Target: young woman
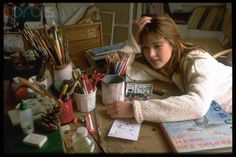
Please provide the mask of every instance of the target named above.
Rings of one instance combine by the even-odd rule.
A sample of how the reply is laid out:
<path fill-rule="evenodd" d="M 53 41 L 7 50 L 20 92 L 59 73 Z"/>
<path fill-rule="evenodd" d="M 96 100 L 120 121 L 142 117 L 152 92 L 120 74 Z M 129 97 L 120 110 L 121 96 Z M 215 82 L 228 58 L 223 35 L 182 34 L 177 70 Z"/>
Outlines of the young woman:
<path fill-rule="evenodd" d="M 125 101 L 117 101 L 106 105 L 106 112 L 113 118 L 129 118 L 134 117 L 138 123 L 142 123 L 144 120 L 148 121 L 159 122 L 178 121 L 196 119 L 204 116 L 208 110 L 212 100 L 217 100 L 227 112 L 232 112 L 232 68 L 224 65 L 216 60 L 208 53 L 201 48 L 189 42 L 182 38 L 174 21 L 167 15 L 164 15 L 156 17 L 142 17 L 133 28 L 133 33 L 125 43 L 125 46 L 119 51 L 129 56 L 129 62 L 127 70 L 127 77 L 131 80 L 144 80 L 157 79 L 171 83 L 175 83 L 182 93 L 180 96 L 171 96 L 165 99 L 152 99 L 144 101 L 139 101 L 135 100 L 131 102 Z M 135 54 L 140 54 L 141 52 L 147 61 L 147 65 L 143 65 L 133 62 Z"/>

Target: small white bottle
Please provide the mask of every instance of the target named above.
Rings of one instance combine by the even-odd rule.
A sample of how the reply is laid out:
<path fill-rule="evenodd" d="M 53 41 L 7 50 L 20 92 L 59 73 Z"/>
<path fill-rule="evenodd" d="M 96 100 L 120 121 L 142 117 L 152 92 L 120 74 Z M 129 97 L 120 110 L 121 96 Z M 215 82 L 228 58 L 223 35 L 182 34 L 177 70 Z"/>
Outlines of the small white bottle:
<path fill-rule="evenodd" d="M 22 99 L 19 109 L 19 115 L 20 125 L 22 129 L 25 134 L 29 134 L 33 132 L 34 131 L 34 127 L 33 116 L 32 112 L 30 108 L 28 108 L 28 106 Z"/>
<path fill-rule="evenodd" d="M 88 131 L 86 127 L 78 127 L 76 132 L 75 136 L 72 137 L 72 141 L 73 145 L 74 153 L 94 153 L 95 151 L 95 143 L 91 135 L 88 134 Z"/>

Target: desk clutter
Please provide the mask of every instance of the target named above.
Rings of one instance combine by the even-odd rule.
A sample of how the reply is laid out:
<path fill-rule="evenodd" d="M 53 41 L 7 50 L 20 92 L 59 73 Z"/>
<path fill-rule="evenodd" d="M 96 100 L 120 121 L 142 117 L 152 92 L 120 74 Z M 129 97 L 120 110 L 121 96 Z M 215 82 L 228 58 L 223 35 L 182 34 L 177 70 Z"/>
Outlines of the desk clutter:
<path fill-rule="evenodd" d="M 34 116 L 41 114 L 38 119 L 34 119 L 35 125 L 37 122 L 41 123 L 41 128 L 40 125 L 35 128 L 42 129 L 42 122 L 48 126 L 44 128 L 44 131 L 52 132 L 57 131 L 62 127 L 64 128 L 63 139 L 66 144 L 70 143 L 73 135 L 76 129 L 81 125 L 85 126 L 87 128 L 90 135 L 98 135 L 99 139 L 104 142 L 104 137 L 109 138 L 109 140 L 130 140 L 136 142 L 140 142 L 141 126 L 143 126 L 139 124 L 133 119 L 114 119 L 106 132 L 99 130 L 104 128 L 100 123 L 98 118 L 94 118 L 94 114 L 93 111 L 96 112 L 97 98 L 96 99 L 92 110 L 84 109 L 86 110 L 82 111 L 77 108 L 77 110 L 73 110 L 73 102 L 77 105 L 75 101 L 75 93 L 80 94 L 84 97 L 95 92 L 95 96 L 98 97 L 97 91 L 102 90 L 99 84 L 101 81 L 101 87 L 106 78 L 112 75 L 116 77 L 121 77 L 125 87 L 123 91 L 125 100 L 131 101 L 135 99 L 144 101 L 151 98 L 153 94 L 155 89 L 152 84 L 145 83 L 129 82 L 125 82 L 124 76 L 117 75 L 113 74 L 107 74 L 100 71 L 96 71 L 93 69 L 89 71 L 82 71 L 77 68 L 72 70 L 72 80 L 63 80 L 59 89 L 59 90 L 53 88 L 53 83 L 49 86 L 41 84 L 34 79 L 33 78 L 34 83 L 30 83 L 30 81 L 22 78 L 18 78 L 19 83 L 31 87 L 35 93 L 34 98 L 24 100 L 32 109 Z M 53 114 L 56 115 L 58 123 L 53 121 Z M 68 144 L 67 146 L 70 151 L 70 153 L 74 153 L 74 151 Z M 50 140 L 49 138 L 47 141 L 40 149 L 44 148 Z M 52 107 L 58 107 L 57 114 Z M 166 91 L 158 89 L 159 92 L 165 93 Z M 111 84 L 117 81 L 116 79 L 112 81 L 109 83 Z M 78 115 L 74 113 L 76 112 L 83 113 Z M 105 148 L 108 146 L 105 140 Z M 102 96 L 102 93 L 99 93 L 99 96 Z M 17 104 L 15 111 L 19 106 Z M 101 113 L 95 116 L 98 117 Z M 103 119 L 105 117 L 99 117 Z M 52 127 L 54 124 L 56 127 Z M 101 102 L 102 99 L 99 98 Z M 91 98 L 88 100 L 92 100 Z"/>
<path fill-rule="evenodd" d="M 31 29 L 26 26 L 21 32 L 24 37 L 29 43 L 34 51 L 42 58 L 42 66 L 38 74 L 29 78 L 17 77 L 13 78 L 12 88 L 17 101 L 15 109 L 7 112 L 14 127 L 19 124 L 18 114 L 19 116 L 19 102 L 22 101 L 27 104 L 32 111 L 33 115 L 33 119 L 36 127 L 34 133 L 40 130 L 44 132 L 46 137 L 48 133 L 59 131 L 61 128 L 70 124 L 74 124 L 79 123 L 87 127 L 89 134 L 93 135 L 98 134 L 101 142 L 101 128 L 98 115 L 96 108 L 98 91 L 102 90 L 102 100 L 104 104 L 110 103 L 115 100 L 125 101 L 126 100 L 131 101 L 135 99 L 139 99 L 146 100 L 153 92 L 153 88 L 151 84 L 126 83 L 126 72 L 128 60 L 128 56 L 120 56 L 116 51 L 124 44 L 121 43 L 114 46 L 98 49 L 97 53 L 92 54 L 95 56 L 105 56 L 106 65 L 106 69 L 88 69 L 81 71 L 81 69 L 76 67 L 69 57 L 68 41 L 64 41 L 62 36 L 55 25 L 50 27 L 46 25 L 38 29 Z M 139 132 L 141 125 L 137 125 L 134 121 L 128 123 L 121 121 L 115 120 L 108 135 L 110 137 L 116 137 L 131 140 L 138 140 Z M 89 112 L 96 110 L 96 128 Z M 83 117 L 79 117 L 75 116 L 75 111 L 86 115 Z M 33 145 L 41 149 L 42 144 L 37 143 Z M 64 135 L 70 131 L 67 126 L 67 130 L 62 132 Z M 51 71 L 47 66 L 51 62 Z M 130 131 L 130 135 L 126 135 L 127 129 Z M 77 110 L 73 109 L 76 105 Z M 116 130 L 118 126 L 120 130 Z M 26 143 L 31 143 L 26 140 Z"/>
<path fill-rule="evenodd" d="M 87 126 L 88 130 L 90 134 L 95 134 L 99 133 L 95 127 L 95 121 L 91 119 L 87 113 L 93 111 L 96 106 L 96 98 L 94 101 L 94 106 L 90 109 L 79 109 L 76 99 L 75 94 L 79 94 L 83 97 L 87 96 L 95 92 L 94 96 L 96 96 L 97 87 L 99 83 L 103 81 L 105 77 L 112 75 L 121 77 L 124 83 L 124 87 L 123 91 L 125 99 L 129 100 L 130 94 L 132 94 L 138 97 L 138 94 L 144 94 L 146 97 L 152 94 L 152 84 L 145 84 L 129 83 L 125 84 L 125 80 L 122 76 L 111 74 L 106 74 L 102 72 L 92 70 L 90 71 L 82 71 L 78 68 L 72 70 L 72 80 L 63 80 L 58 91 L 54 86 L 52 81 L 51 85 L 44 82 L 38 82 L 35 77 L 26 79 L 20 77 L 14 78 L 18 85 L 13 84 L 14 88 L 18 88 L 24 85 L 28 88 L 30 87 L 32 91 L 27 95 L 28 90 L 26 90 L 26 96 L 24 101 L 27 103 L 33 112 L 34 120 L 37 129 L 41 129 L 48 132 L 53 132 L 59 129 L 61 124 L 63 126 L 73 123 L 79 123 L 76 119 L 80 119 L 74 115 L 75 109 L 73 109 L 73 103 L 75 103 L 77 107 L 78 112 L 86 113 L 87 117 L 84 117 L 84 125 Z M 111 137 L 121 136 L 122 138 L 126 139 L 137 140 L 138 138 L 140 126 L 136 129 L 135 137 L 130 137 L 122 136 L 124 132 L 118 132 L 121 134 L 119 135 L 114 134 L 114 129 L 116 122 L 112 128 L 113 132 L 110 136 Z M 10 119 L 16 119 L 11 122 L 15 125 L 18 125 L 17 118 L 18 104 L 14 110 L 9 112 Z M 129 128 L 137 125 L 133 123 L 129 124 Z M 87 104 L 91 106 L 91 102 Z M 93 99 L 89 98 L 90 102 Z M 125 90 L 125 86 L 128 88 Z M 134 90 L 128 90 L 136 88 Z M 79 105 L 86 106 L 81 104 Z M 132 135 L 133 136 L 132 132 L 130 132 Z M 32 96 L 31 98 L 28 96 Z"/>
<path fill-rule="evenodd" d="M 47 58 L 50 56 L 50 57 L 55 65 L 60 66 L 61 66 L 65 65 L 69 63 L 69 56 L 68 41 L 63 41 L 63 38 L 61 32 L 59 32 L 56 25 L 54 25 L 50 27 L 46 25 L 45 24 L 42 28 L 36 29 L 31 29 L 26 26 L 25 27 L 22 31 L 20 29 L 19 31 L 23 36 L 31 45 L 38 53 L 39 51 L 41 55 Z"/>
<path fill-rule="evenodd" d="M 118 43 L 110 45 L 109 45 L 97 48 L 89 49 L 86 54 L 86 57 L 91 66 L 96 65 L 104 64 L 106 63 L 106 59 L 107 55 L 114 53 L 115 53 L 125 44 L 123 43 Z"/>

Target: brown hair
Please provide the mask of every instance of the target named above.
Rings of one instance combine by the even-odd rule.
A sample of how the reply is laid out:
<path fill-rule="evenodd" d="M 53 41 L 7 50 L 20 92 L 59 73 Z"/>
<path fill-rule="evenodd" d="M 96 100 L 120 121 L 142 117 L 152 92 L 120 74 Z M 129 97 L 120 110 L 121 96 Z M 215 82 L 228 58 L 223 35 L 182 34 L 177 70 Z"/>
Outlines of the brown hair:
<path fill-rule="evenodd" d="M 165 39 L 172 45 L 173 49 L 171 58 L 169 61 L 168 66 L 167 68 L 169 77 L 171 77 L 174 72 L 179 71 L 180 71 L 180 64 L 182 57 L 191 51 L 197 49 L 202 50 L 204 49 L 199 46 L 194 44 L 182 38 L 181 34 L 179 33 L 178 28 L 176 24 L 173 20 L 172 18 L 167 15 L 158 15 L 160 16 L 153 17 L 151 21 L 151 23 L 147 23 L 142 30 L 139 37 L 141 45 L 150 33 L 155 33 L 158 38 L 164 37 L 163 38 Z"/>

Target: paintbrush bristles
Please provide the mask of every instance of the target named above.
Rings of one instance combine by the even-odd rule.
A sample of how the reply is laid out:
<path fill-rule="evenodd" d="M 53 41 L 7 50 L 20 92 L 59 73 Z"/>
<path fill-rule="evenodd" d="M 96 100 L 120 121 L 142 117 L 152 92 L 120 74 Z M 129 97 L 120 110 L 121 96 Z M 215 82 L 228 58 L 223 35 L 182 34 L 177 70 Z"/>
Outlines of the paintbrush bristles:
<path fill-rule="evenodd" d="M 50 57 L 55 65 L 58 66 L 63 66 L 69 63 L 70 59 L 68 58 L 69 56 L 68 47 L 68 43 L 67 43 L 64 45 L 62 37 L 62 35 L 61 34 L 58 38 L 58 30 L 55 24 L 51 27 L 49 27 L 46 25 L 45 24 L 43 28 L 36 29 L 32 29 L 27 26 L 26 25 L 22 31 L 20 29 L 19 31 L 22 35 L 32 46 L 37 52 L 42 53 L 43 56 Z"/>

